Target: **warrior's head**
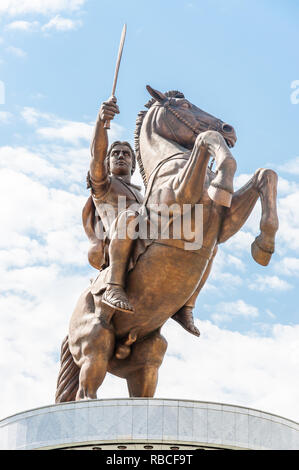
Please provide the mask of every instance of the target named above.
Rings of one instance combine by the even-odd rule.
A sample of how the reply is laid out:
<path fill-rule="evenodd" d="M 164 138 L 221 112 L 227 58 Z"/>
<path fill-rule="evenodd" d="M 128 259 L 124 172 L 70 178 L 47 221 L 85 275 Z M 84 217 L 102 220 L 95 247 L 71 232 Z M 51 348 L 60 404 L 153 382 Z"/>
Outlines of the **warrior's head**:
<path fill-rule="evenodd" d="M 107 168 L 109 173 L 118 176 L 123 176 L 127 175 L 130 176 L 134 173 L 136 164 L 136 159 L 135 154 L 131 146 L 128 142 L 115 141 L 111 146 L 107 154 L 106 160 Z"/>

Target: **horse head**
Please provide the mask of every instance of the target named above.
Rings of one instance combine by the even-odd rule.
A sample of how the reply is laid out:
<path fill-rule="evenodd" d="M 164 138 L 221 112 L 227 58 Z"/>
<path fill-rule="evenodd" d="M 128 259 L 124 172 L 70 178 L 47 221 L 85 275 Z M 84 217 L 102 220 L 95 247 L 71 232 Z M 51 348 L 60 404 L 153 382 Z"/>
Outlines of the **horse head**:
<path fill-rule="evenodd" d="M 237 139 L 235 131 L 232 126 L 209 114 L 199 108 L 186 99 L 182 93 L 175 91 L 164 93 L 154 89 L 147 85 L 147 89 L 153 99 L 148 103 L 148 107 L 157 106 L 161 107 L 161 111 L 157 117 L 157 129 L 160 134 L 167 139 L 173 140 L 190 150 L 193 146 L 197 135 L 204 131 L 211 130 L 218 131 L 223 137 L 229 147 L 233 147 Z"/>
<path fill-rule="evenodd" d="M 145 106 L 148 110 L 139 112 L 136 122 L 135 137 L 135 147 L 136 155 L 140 170 L 145 185 L 146 187 L 150 175 L 160 161 L 168 157 L 177 153 L 184 153 L 184 151 L 192 150 L 196 139 L 199 134 L 209 130 L 218 131 L 223 137 L 229 147 L 233 147 L 237 139 L 235 131 L 232 126 L 209 114 L 199 108 L 187 100 L 181 92 L 177 91 L 171 91 L 163 93 L 148 86 L 146 88 L 152 97 Z"/>

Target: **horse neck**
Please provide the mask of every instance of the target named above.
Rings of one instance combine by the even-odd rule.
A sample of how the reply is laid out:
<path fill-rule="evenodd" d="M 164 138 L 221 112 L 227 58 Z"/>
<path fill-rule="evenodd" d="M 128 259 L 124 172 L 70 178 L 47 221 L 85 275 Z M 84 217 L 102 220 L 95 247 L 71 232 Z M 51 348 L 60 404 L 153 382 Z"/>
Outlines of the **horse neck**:
<path fill-rule="evenodd" d="M 177 143 L 164 137 L 158 133 L 157 124 L 157 115 L 160 110 L 159 106 L 149 110 L 144 120 L 140 134 L 140 153 L 147 181 L 152 172 L 161 161 L 165 160 L 175 154 L 186 152 L 186 149 Z"/>

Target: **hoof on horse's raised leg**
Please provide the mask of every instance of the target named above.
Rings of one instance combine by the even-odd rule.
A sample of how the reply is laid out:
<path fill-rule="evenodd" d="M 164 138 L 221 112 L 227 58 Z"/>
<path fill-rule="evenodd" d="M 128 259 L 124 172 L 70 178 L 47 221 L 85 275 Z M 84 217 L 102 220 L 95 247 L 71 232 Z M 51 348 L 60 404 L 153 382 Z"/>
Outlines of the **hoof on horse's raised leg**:
<path fill-rule="evenodd" d="M 251 247 L 251 253 L 254 260 L 259 264 L 263 266 L 267 266 L 269 263 L 271 259 L 271 257 L 274 251 L 274 249 L 270 249 L 262 248 L 261 245 L 260 241 L 261 241 L 260 235 L 259 235 L 252 244 Z"/>
<path fill-rule="evenodd" d="M 211 184 L 208 189 L 208 194 L 211 199 L 216 203 L 218 204 L 226 207 L 230 207 L 231 205 L 232 198 L 232 194 L 228 191 L 224 189 L 214 186 Z"/>

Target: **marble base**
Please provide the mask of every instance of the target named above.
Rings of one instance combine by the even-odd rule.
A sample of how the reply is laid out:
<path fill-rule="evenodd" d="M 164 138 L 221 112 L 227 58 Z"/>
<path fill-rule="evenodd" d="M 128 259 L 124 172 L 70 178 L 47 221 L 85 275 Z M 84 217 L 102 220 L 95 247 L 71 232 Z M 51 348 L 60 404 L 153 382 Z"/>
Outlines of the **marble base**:
<path fill-rule="evenodd" d="M 128 449 L 169 449 L 174 446 L 183 449 L 223 449 L 288 450 L 299 450 L 299 423 L 271 414 L 243 407 L 214 403 L 185 400 L 131 398 L 133 399 L 106 399 L 66 403 L 48 406 L 20 413 L 0 421 L 0 450 L 13 450 L 50 449 L 58 448 L 73 449 L 116 449 L 124 447 Z"/>

